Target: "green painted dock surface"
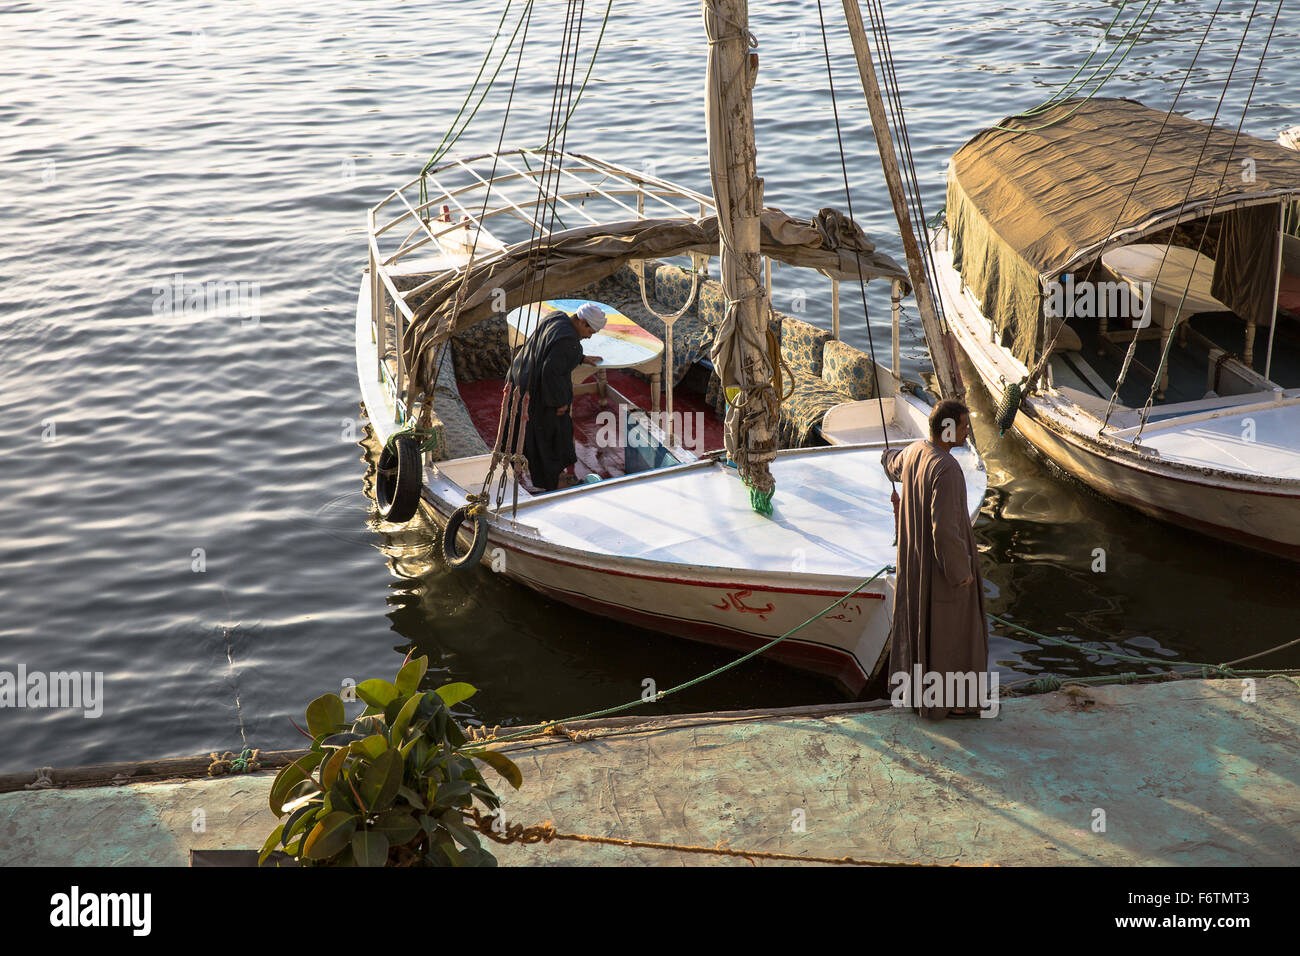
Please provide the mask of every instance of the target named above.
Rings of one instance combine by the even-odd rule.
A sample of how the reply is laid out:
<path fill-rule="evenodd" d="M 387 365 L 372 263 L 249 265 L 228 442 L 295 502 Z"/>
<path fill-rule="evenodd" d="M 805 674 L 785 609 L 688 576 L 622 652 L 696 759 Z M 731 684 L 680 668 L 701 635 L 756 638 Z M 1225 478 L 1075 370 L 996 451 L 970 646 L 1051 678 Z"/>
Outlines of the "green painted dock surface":
<path fill-rule="evenodd" d="M 987 864 L 1295 865 L 1300 853 L 1300 690 L 1289 680 L 1259 680 L 1255 702 L 1243 702 L 1241 681 L 1192 681 L 1094 689 L 1004 700 L 999 718 L 931 722 L 891 709 L 812 717 L 729 719 L 719 715 L 666 718 L 629 730 L 598 731 L 591 739 L 539 738 L 504 747 L 523 770 L 525 785 L 517 792 L 500 783 L 508 821 L 534 825 L 550 820 L 560 832 L 709 847 L 722 842 L 733 849 L 896 862 Z M 257 848 L 277 822 L 266 807 L 272 773 L 113 787 L 16 792 L 0 795 L 0 864 L 187 865 L 189 849 Z M 556 840 L 548 844 L 489 846 L 503 865 L 749 865 L 746 859 Z M 203 830 L 195 832 L 196 811 L 203 811 Z"/>

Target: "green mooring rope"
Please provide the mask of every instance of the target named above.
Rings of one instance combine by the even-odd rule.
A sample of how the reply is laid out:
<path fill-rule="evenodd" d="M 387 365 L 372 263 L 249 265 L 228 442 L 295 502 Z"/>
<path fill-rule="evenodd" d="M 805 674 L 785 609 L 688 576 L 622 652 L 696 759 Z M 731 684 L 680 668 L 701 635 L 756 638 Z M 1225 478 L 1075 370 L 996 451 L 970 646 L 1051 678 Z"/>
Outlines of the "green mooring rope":
<path fill-rule="evenodd" d="M 885 573 L 895 571 L 894 565 L 886 565 L 821 611 L 774 639 L 739 658 L 694 679 L 657 693 L 649 698 L 643 698 L 610 708 L 546 723 L 536 728 L 504 736 L 497 736 L 488 741 L 480 740 L 467 742 L 466 746 L 477 746 L 487 743 L 495 744 L 525 737 L 530 737 L 566 723 L 612 715 L 646 704 L 659 701 L 669 696 L 697 685 L 736 667 L 782 642 L 843 603 Z"/>
<path fill-rule="evenodd" d="M 1166 675 L 1183 676 L 1195 675 L 1198 669 L 1201 679 L 1228 678 L 1241 678 L 1264 675 L 1268 678 L 1279 677 L 1300 685 L 1294 678 L 1276 668 L 1260 669 L 1235 669 L 1228 666 L 1176 660 L 1163 660 L 1086 647 L 1076 642 L 1043 634 L 992 614 L 986 614 L 990 620 L 1050 643 L 1127 662 L 1158 665 L 1169 669 L 1162 675 L 1140 675 L 1134 672 L 1125 672 L 1119 675 L 1083 678 L 1062 678 L 1050 675 L 1010 685 L 1014 687 L 1024 686 L 1029 693 L 1044 693 L 1057 690 L 1066 684 L 1101 684 L 1112 683 L 1129 684 L 1145 679 L 1155 679 Z M 1179 666 L 1193 669 L 1185 674 L 1171 669 Z"/>
<path fill-rule="evenodd" d="M 413 437 L 419 442 L 421 453 L 435 451 L 439 443 L 440 433 L 438 429 L 417 425 L 414 418 L 410 418 L 406 423 L 389 435 L 385 443 L 385 448 L 394 452 L 396 440 L 403 437 Z"/>

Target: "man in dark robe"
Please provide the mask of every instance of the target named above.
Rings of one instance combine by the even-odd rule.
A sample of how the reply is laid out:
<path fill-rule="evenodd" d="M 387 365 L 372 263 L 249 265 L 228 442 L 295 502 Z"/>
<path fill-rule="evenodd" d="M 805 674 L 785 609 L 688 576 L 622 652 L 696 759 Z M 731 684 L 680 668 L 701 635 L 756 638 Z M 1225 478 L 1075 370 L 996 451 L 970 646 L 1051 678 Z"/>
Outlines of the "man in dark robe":
<path fill-rule="evenodd" d="M 598 364 L 599 356 L 584 356 L 581 342 L 605 326 L 605 312 L 592 303 L 585 303 L 573 316 L 558 310 L 544 319 L 515 357 L 507 381 L 513 386 L 520 386 L 530 398 L 529 415 L 525 429 L 523 451 L 528 461 L 530 478 L 534 486 L 547 491 L 557 490 L 563 473 L 576 462 L 572 417 L 572 373 L 581 363 Z M 508 430 L 508 448 L 515 448 L 516 429 L 513 422 Z"/>
<path fill-rule="evenodd" d="M 966 485 L 961 467 L 949 450 L 964 443 L 969 433 L 969 411 L 960 402 L 945 399 L 934 408 L 929 421 L 931 437 L 882 454 L 881 463 L 890 478 L 901 485 L 898 539 L 897 581 L 889 669 L 891 684 L 911 689 L 903 701 L 918 708 L 923 717 L 969 716 L 980 711 L 968 698 L 960 708 L 944 696 L 937 701 L 945 706 L 925 706 L 918 678 L 930 673 L 944 675 L 944 688 L 955 686 L 945 675 L 987 672 L 988 654 L 987 635 L 979 557 L 967 507 Z"/>

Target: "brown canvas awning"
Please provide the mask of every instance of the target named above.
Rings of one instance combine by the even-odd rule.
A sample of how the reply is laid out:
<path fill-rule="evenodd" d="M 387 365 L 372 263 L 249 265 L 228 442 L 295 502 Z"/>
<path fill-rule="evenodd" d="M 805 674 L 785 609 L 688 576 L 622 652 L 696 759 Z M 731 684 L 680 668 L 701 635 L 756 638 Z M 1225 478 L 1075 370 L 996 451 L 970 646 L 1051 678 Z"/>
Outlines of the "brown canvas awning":
<path fill-rule="evenodd" d="M 956 153 L 949 167 L 947 213 L 955 266 L 998 329 L 1011 329 L 1015 355 L 1028 363 L 1033 357 L 1040 319 L 1042 282 L 1099 257 L 1107 248 L 1134 242 L 1180 218 L 1208 216 L 1216 210 L 1269 202 L 1276 223 L 1279 203 L 1300 194 L 1300 153 L 1243 133 L 1234 144 L 1235 122 L 1220 128 L 1172 114 L 1123 98 L 1064 101 L 1033 117 L 1005 120 L 1000 124 L 1018 131 L 990 129 L 978 134 Z M 1275 271 L 1275 263 L 1254 263 L 1248 275 L 1228 276 L 1227 283 L 1243 287 L 1239 300 L 1252 298 L 1247 290 Z"/>
<path fill-rule="evenodd" d="M 475 264 L 465 278 L 458 272 L 447 274 L 424 291 L 407 297 L 415 316 L 406 338 L 405 359 L 411 375 L 407 399 L 413 399 L 433 377 L 438 346 L 456 331 L 503 311 L 583 287 L 612 274 L 629 261 L 680 255 L 692 252 L 716 255 L 720 244 L 716 216 L 702 219 L 645 219 L 576 228 L 555 233 L 541 243 L 523 242 L 510 247 L 500 255 Z M 813 269 L 831 278 L 850 280 L 881 278 L 907 280 L 907 273 L 896 261 L 881 252 L 857 225 L 833 210 L 823 210 L 812 221 L 799 221 L 772 207 L 762 213 L 761 252 L 789 264 Z M 463 281 L 464 290 L 459 312 L 455 305 Z"/>

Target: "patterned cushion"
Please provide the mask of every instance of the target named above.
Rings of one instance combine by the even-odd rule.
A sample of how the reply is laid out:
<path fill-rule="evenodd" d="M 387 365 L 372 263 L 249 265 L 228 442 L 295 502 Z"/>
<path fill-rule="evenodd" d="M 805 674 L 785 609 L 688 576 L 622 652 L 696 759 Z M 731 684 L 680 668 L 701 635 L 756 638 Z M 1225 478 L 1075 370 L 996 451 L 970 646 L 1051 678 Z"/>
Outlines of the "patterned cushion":
<path fill-rule="evenodd" d="M 658 303 L 656 307 L 661 312 L 674 313 L 685 304 L 691 292 L 692 282 L 692 275 L 678 266 L 662 265 L 655 272 L 653 294 Z M 696 300 L 687 311 L 686 315 L 694 314 L 699 306 Z"/>
<path fill-rule="evenodd" d="M 587 299 L 611 305 L 626 315 L 624 306 L 642 302 L 638 277 L 629 265 L 623 265 L 613 274 L 572 293 L 564 294 L 563 298 Z M 646 260 L 645 267 L 647 296 L 653 300 L 655 293 L 655 274 L 661 263 L 656 260 Z"/>
<path fill-rule="evenodd" d="M 816 378 L 821 376 L 823 351 L 825 344 L 833 338 L 832 334 L 806 322 L 783 315 L 781 322 L 780 340 L 782 356 L 796 377 Z"/>
<path fill-rule="evenodd" d="M 504 314 L 496 314 L 452 335 L 452 357 L 456 379 L 462 383 L 494 378 L 504 378 L 508 372 L 512 356 L 508 345 L 507 326 Z"/>
<path fill-rule="evenodd" d="M 780 447 L 804 447 L 812 443 L 814 430 L 829 409 L 841 403 L 854 400 L 848 392 L 836 386 L 828 384 L 821 379 L 796 373 L 795 388 L 791 397 L 781 404 L 778 430 Z"/>
<path fill-rule="evenodd" d="M 853 400 L 863 400 L 874 397 L 874 386 L 873 363 L 869 355 L 840 341 L 830 340 L 824 345 L 822 377 L 826 383 L 849 394 Z"/>
<path fill-rule="evenodd" d="M 700 283 L 696 302 L 693 307 L 697 313 L 714 331 L 719 325 L 725 316 L 725 298 L 720 281 L 709 279 L 702 279 Z"/>

